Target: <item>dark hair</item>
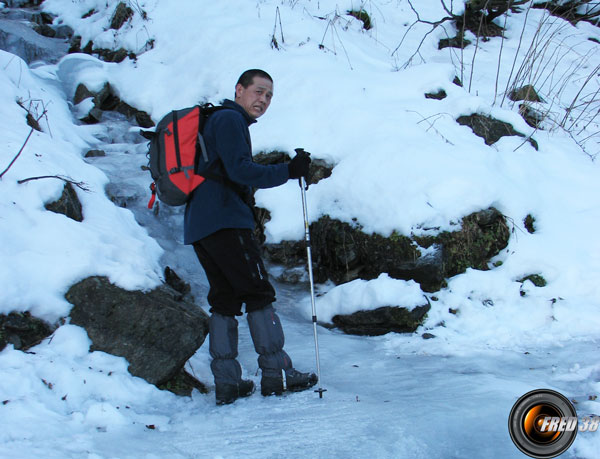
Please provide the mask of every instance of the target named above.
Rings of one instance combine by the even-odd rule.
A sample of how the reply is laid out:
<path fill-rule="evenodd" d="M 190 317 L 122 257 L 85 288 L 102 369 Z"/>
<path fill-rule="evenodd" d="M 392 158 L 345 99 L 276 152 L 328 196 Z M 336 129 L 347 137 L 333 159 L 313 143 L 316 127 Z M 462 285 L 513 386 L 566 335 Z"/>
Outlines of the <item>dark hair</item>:
<path fill-rule="evenodd" d="M 238 80 L 236 84 L 241 84 L 244 88 L 248 88 L 253 82 L 254 77 L 258 76 L 259 77 L 265 78 L 269 80 L 273 83 L 272 77 L 266 72 L 262 70 L 258 69 L 250 69 L 242 73 Z"/>

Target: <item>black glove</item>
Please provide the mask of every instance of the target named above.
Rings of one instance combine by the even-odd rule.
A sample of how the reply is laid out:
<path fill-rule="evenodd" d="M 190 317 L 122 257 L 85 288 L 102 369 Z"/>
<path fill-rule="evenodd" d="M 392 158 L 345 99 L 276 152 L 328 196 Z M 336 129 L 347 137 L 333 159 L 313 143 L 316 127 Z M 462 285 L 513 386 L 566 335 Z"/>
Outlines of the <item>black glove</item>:
<path fill-rule="evenodd" d="M 301 149 L 296 149 L 297 155 L 288 163 L 289 177 L 292 179 L 298 179 L 301 177 L 307 178 L 309 173 L 309 166 L 311 162 L 310 153 L 307 152 Z"/>

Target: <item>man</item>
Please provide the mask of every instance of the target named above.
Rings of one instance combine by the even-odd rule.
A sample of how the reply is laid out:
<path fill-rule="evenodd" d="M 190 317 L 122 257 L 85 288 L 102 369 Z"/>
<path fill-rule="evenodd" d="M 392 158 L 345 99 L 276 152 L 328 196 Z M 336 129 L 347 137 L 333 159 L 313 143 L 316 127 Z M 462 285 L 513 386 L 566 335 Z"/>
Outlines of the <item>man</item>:
<path fill-rule="evenodd" d="M 233 403 L 237 398 L 249 396 L 254 390 L 254 382 L 242 379 L 242 368 L 236 358 L 238 354 L 238 323 L 235 316 L 241 316 L 244 303 L 251 335 L 262 371 L 261 384 L 261 395 L 282 394 L 285 389 L 295 391 L 307 389 L 317 383 L 317 376 L 312 373 L 301 373 L 294 369 L 289 355 L 283 350 L 284 336 L 280 321 L 272 305 L 275 300 L 275 292 L 269 281 L 253 231 L 254 219 L 250 201 L 251 187 L 266 188 L 278 186 L 289 180 L 307 176 L 310 162 L 308 154 L 299 154 L 286 164 L 260 165 L 253 162 L 250 136 L 248 127 L 267 111 L 273 95 L 273 80 L 265 71 L 254 69 L 242 73 L 235 88 L 235 101 L 225 100 L 223 109 L 212 114 L 205 124 L 203 135 L 208 155 L 207 180 L 197 188 L 186 207 L 184 225 L 184 242 L 193 246 L 210 284 L 208 299 L 211 315 L 209 322 L 209 348 L 212 359 L 211 368 L 214 376 L 217 405 Z"/>

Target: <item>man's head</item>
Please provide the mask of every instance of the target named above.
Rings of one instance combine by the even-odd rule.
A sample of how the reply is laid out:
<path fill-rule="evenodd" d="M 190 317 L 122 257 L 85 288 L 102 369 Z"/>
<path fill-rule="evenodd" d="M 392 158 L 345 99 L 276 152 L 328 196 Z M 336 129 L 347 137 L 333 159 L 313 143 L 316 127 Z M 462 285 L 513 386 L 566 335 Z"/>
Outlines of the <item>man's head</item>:
<path fill-rule="evenodd" d="M 235 88 L 235 101 L 244 108 L 250 117 L 257 119 L 265 113 L 270 104 L 273 93 L 273 81 L 270 75 L 262 70 L 256 69 L 252 69 L 244 72 L 240 77 Z"/>

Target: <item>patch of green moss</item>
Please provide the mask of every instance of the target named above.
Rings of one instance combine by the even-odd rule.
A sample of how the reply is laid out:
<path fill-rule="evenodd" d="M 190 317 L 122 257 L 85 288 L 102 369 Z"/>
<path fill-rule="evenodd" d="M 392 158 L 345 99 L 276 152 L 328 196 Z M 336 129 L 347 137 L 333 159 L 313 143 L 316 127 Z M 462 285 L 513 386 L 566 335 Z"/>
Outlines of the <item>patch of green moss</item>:
<path fill-rule="evenodd" d="M 523 283 L 528 280 L 532 282 L 536 287 L 545 287 L 547 284 L 547 282 L 543 276 L 539 274 L 532 274 L 518 280 L 518 282 Z"/>
<path fill-rule="evenodd" d="M 359 20 L 363 23 L 363 27 L 365 30 L 369 30 L 372 28 L 372 24 L 371 19 L 367 12 L 363 9 L 359 9 L 361 10 L 349 10 L 348 9 L 347 14 L 354 17 Z"/>
<path fill-rule="evenodd" d="M 437 237 L 443 246 L 444 254 L 445 271 L 449 277 L 465 272 L 468 267 L 481 270 L 488 270 L 488 260 L 496 255 L 507 246 L 510 235 L 510 231 L 502 214 L 495 209 L 491 208 L 484 211 L 475 213 L 463 218 L 461 231 L 452 232 L 443 232 Z"/>
<path fill-rule="evenodd" d="M 524 220 L 524 225 L 528 232 L 532 234 L 535 232 L 535 228 L 534 224 L 535 222 L 535 218 L 530 214 L 528 214 Z"/>

